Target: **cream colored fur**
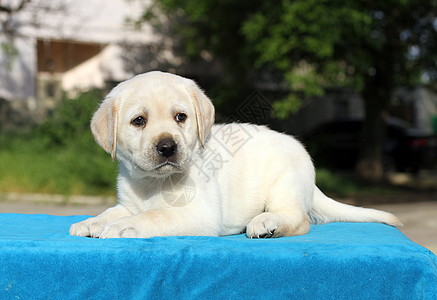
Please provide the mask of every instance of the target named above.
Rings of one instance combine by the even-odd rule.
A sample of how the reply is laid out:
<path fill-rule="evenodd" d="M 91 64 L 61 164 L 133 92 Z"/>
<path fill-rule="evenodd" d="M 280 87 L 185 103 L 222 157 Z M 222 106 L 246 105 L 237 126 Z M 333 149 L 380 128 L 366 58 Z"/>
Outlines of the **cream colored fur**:
<path fill-rule="evenodd" d="M 239 123 L 214 125 L 214 108 L 211 102 L 193 81 L 169 73 L 149 72 L 135 77 L 120 84 L 111 91 L 93 117 L 91 127 L 96 140 L 103 148 L 119 160 L 118 192 L 119 204 L 94 217 L 72 225 L 69 233 L 73 235 L 106 238 L 146 238 L 155 236 L 190 235 L 222 236 L 245 232 L 251 238 L 300 235 L 308 233 L 310 222 L 318 224 L 337 221 L 356 222 L 380 222 L 395 226 L 402 224 L 395 216 L 386 212 L 341 204 L 325 196 L 315 185 L 315 172 L 311 159 L 302 145 L 293 137 L 273 131 L 265 127 Z M 157 144 L 164 139 L 173 139 L 177 146 L 177 152 L 171 158 L 165 158 L 157 152 Z M 146 121 L 144 126 L 133 125 L 136 117 L 143 117 Z M 185 114 L 187 119 L 179 123 L 177 114 Z"/>

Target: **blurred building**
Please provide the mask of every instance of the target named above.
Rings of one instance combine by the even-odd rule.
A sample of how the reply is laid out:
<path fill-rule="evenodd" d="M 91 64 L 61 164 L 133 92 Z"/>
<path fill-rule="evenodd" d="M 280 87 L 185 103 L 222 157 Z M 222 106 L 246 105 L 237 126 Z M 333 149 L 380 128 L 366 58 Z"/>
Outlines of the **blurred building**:
<path fill-rule="evenodd" d="M 6 124 L 1 120 L 18 121 L 24 117 L 34 121 L 42 120 L 46 111 L 54 107 L 55 103 L 61 98 L 63 91 L 71 93 L 92 88 L 110 88 L 113 84 L 127 79 L 137 73 L 158 68 L 160 64 L 178 65 L 179 61 L 164 47 L 168 42 L 164 37 L 157 35 L 147 23 L 139 30 L 127 25 L 127 18 L 137 18 L 143 11 L 143 2 L 139 1 L 114 0 L 109 2 L 104 0 L 66 0 L 56 8 L 45 6 L 54 4 L 48 1 L 32 1 L 23 9 L 13 15 L 11 24 L 17 28 L 11 40 L 1 31 L 0 36 L 0 45 L 12 45 L 14 54 L 9 56 L 0 49 L 0 124 Z"/>
<path fill-rule="evenodd" d="M 329 91 L 322 97 L 316 97 L 305 100 L 298 112 L 291 117 L 287 122 L 287 130 L 292 133 L 299 136 L 304 136 L 314 129 L 334 121 L 355 120 L 360 120 L 364 118 L 364 103 L 360 94 L 353 91 L 339 89 Z M 390 118 L 399 120 L 407 127 L 415 128 L 430 135 L 437 135 L 437 93 L 433 88 L 424 86 L 419 86 L 414 89 L 399 88 L 395 90 L 389 111 Z"/>
<path fill-rule="evenodd" d="M 412 90 L 401 88 L 397 89 L 392 100 L 390 112 L 391 115 L 406 121 L 415 128 L 422 130 L 428 133 L 437 135 L 437 91 L 431 87 L 420 86 Z"/>

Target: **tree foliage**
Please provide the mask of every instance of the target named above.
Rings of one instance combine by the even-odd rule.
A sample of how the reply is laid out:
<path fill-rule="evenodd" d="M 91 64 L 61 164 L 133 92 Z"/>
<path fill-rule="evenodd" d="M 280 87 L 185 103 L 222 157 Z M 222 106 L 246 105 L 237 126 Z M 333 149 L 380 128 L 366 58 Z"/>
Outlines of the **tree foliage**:
<path fill-rule="evenodd" d="M 393 74 L 392 85 L 409 85 L 417 83 L 426 69 L 428 76 L 435 77 L 436 23 L 435 19 L 437 6 L 435 1 L 416 0 L 390 1 L 302 0 L 273 2 L 265 1 L 230 1 L 156 0 L 144 15 L 146 20 L 152 20 L 151 16 L 165 15 L 173 31 L 178 33 L 188 56 L 193 57 L 206 50 L 224 60 L 230 73 L 242 73 L 251 74 L 255 70 L 280 74 L 279 79 L 285 80 L 291 93 L 299 96 L 320 95 L 329 86 L 351 87 L 359 91 L 364 89 L 367 78 L 375 76 L 378 71 Z M 386 62 L 387 70 L 377 70 L 382 67 L 380 61 Z"/>
<path fill-rule="evenodd" d="M 96 110 L 100 101 L 103 97 L 103 92 L 99 89 L 95 89 L 79 94 L 76 98 L 71 98 L 64 95 L 62 99 L 46 119 L 45 121 L 35 126 L 33 134 L 38 137 L 41 145 L 47 148 L 67 148 L 75 145 L 86 149 L 94 146 L 94 141 L 89 126 L 92 115 Z"/>
<path fill-rule="evenodd" d="M 146 11 L 145 20 L 164 15 L 170 27 L 179 37 L 190 58 L 204 51 L 208 51 L 223 62 L 227 71 L 223 80 L 236 86 L 248 85 L 260 78 L 267 79 L 276 84 L 278 88 L 286 87 L 286 97 L 278 98 L 275 104 L 278 116 L 286 117 L 297 107 L 300 99 L 310 96 L 320 96 L 329 88 L 336 87 L 353 89 L 361 93 L 365 101 L 366 120 L 363 132 L 363 161 L 367 160 L 362 169 L 374 169 L 369 176 L 378 177 L 381 170 L 382 148 L 384 137 L 384 120 L 393 89 L 397 86 L 413 86 L 421 82 L 435 80 L 437 67 L 437 0 L 425 0 L 350 1 L 344 0 L 247 1 L 211 0 L 201 1 L 187 0 L 155 0 L 153 5 Z"/>

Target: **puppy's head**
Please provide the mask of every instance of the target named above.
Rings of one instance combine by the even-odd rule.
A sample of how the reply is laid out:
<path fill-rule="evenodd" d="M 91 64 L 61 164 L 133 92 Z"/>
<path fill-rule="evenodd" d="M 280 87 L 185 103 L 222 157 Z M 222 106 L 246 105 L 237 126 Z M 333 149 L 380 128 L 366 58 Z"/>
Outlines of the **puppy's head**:
<path fill-rule="evenodd" d="M 200 145 L 204 146 L 206 136 L 208 135 L 214 122 L 214 107 L 208 98 L 193 81 L 176 75 L 154 71 L 139 75 L 118 85 L 110 92 L 92 118 L 91 127 L 94 136 L 98 144 L 115 159 L 115 155 L 125 166 L 133 177 L 165 177 L 177 172 L 181 172 L 188 167 L 192 153 Z"/>

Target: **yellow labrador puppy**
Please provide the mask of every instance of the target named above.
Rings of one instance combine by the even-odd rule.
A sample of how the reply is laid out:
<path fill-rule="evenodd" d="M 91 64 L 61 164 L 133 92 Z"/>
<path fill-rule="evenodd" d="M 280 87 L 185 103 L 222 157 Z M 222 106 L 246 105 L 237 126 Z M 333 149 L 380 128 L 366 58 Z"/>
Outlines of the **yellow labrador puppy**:
<path fill-rule="evenodd" d="M 173 74 L 158 72 L 149 72 L 135 77 L 120 84 L 111 91 L 92 118 L 91 129 L 98 144 L 120 162 L 120 172 L 118 178 L 118 192 L 119 204 L 94 217 L 72 225 L 70 229 L 71 235 L 105 238 L 146 238 L 156 236 L 191 235 L 221 236 L 245 232 L 249 238 L 258 238 L 302 235 L 308 233 L 311 223 L 321 224 L 335 221 L 358 222 L 380 222 L 395 226 L 402 224 L 395 216 L 386 212 L 342 204 L 327 197 L 315 185 L 315 171 L 310 157 L 302 145 L 293 137 L 273 131 L 265 127 L 245 124 L 214 125 L 214 108 L 211 102 L 193 81 Z"/>

